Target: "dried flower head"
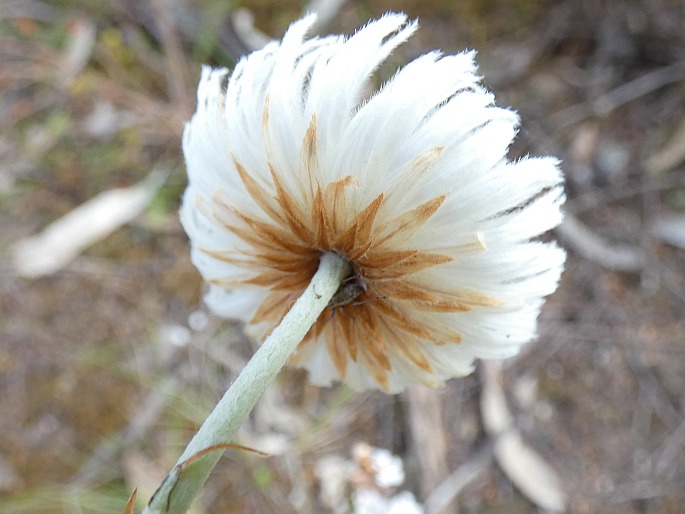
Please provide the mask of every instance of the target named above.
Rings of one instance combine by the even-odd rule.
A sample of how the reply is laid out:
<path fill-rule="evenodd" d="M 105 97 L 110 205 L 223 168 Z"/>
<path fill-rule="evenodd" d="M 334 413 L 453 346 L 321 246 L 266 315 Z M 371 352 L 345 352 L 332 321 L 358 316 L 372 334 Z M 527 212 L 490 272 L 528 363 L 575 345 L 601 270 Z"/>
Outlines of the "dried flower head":
<path fill-rule="evenodd" d="M 560 205 L 564 199 L 561 174 L 554 158 L 527 158 L 512 162 L 505 157 L 519 121 L 515 112 L 494 106 L 494 96 L 480 85 L 472 52 L 445 56 L 433 51 L 405 65 L 374 94 L 365 95 L 372 72 L 418 28 L 402 14 L 387 14 L 351 35 L 304 39 L 315 18 L 309 16 L 291 25 L 281 42 L 273 42 L 241 60 L 233 71 L 204 69 L 199 87 L 197 112 L 186 127 L 183 145 L 190 180 L 180 215 L 191 240 L 193 261 L 210 285 L 206 301 L 220 315 L 244 320 L 248 334 L 261 339 L 271 331 L 311 280 L 323 252 L 336 252 L 348 258 L 352 271 L 291 359 L 293 364 L 306 368 L 315 384 L 343 381 L 355 389 L 377 388 L 394 393 L 415 382 L 436 386 L 448 378 L 471 373 L 475 358 L 508 358 L 535 335 L 537 318 L 545 296 L 555 291 L 566 254 L 554 244 L 530 240 L 561 222 Z"/>

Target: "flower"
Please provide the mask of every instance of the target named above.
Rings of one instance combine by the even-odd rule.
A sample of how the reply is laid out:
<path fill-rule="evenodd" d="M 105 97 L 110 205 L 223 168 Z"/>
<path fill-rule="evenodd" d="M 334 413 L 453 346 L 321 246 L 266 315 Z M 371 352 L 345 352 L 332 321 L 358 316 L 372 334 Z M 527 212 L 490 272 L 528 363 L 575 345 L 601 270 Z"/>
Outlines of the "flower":
<path fill-rule="evenodd" d="M 494 106 L 494 97 L 479 83 L 472 51 L 448 56 L 434 51 L 411 61 L 371 95 L 368 79 L 397 46 L 406 41 L 418 27 L 402 14 L 387 14 L 347 37 L 304 38 L 315 19 L 312 15 L 292 24 L 281 42 L 273 42 L 241 60 L 233 70 L 203 68 L 199 87 L 197 111 L 185 129 L 183 144 L 189 179 L 180 216 L 192 244 L 192 260 L 210 286 L 205 302 L 218 314 L 244 321 L 248 335 L 262 339 L 276 326 L 313 276 L 323 252 L 336 252 L 346 257 L 352 270 L 291 359 L 292 364 L 308 369 L 312 383 L 325 386 L 340 380 L 357 390 L 376 388 L 393 393 L 418 382 L 437 387 L 449 378 L 471 373 L 475 358 L 496 359 L 512 356 L 535 336 L 537 318 L 545 297 L 555 291 L 566 254 L 554 244 L 531 240 L 561 222 L 563 178 L 554 158 L 525 158 L 512 162 L 505 157 L 519 122 L 515 112 Z"/>

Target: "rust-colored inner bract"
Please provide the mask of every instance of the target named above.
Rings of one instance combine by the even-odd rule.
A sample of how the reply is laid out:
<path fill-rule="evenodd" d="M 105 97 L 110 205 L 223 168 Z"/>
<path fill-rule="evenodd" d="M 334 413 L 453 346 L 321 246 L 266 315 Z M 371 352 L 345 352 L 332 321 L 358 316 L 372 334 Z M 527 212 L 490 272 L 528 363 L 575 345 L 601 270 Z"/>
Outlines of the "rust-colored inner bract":
<path fill-rule="evenodd" d="M 417 272 L 453 260 L 449 256 L 413 249 L 400 248 L 394 240 L 397 235 L 419 229 L 440 207 L 447 197 L 440 195 L 388 221 L 376 223 L 386 198 L 382 192 L 364 207 L 353 212 L 347 204 L 346 188 L 355 182 L 350 176 L 322 185 L 319 180 L 316 144 L 316 118 L 313 117 L 304 139 L 301 160 L 310 183 L 301 185 L 298 198 L 285 185 L 276 169 L 270 167 L 271 183 L 259 180 L 234 159 L 234 165 L 247 192 L 258 208 L 259 214 L 241 212 L 219 192 L 213 199 L 212 213 L 225 227 L 248 245 L 250 251 L 206 251 L 211 257 L 242 266 L 251 273 L 245 280 L 214 280 L 216 284 L 229 288 L 252 286 L 268 288 L 269 294 L 259 307 L 250 323 L 265 323 L 268 331 L 278 324 L 292 304 L 307 286 L 317 269 L 320 256 L 326 252 L 336 252 L 346 257 L 354 270 L 353 275 L 344 281 L 334 297 L 300 345 L 293 361 L 303 358 L 305 346 L 320 337 L 324 339 L 333 362 L 342 379 L 346 376 L 349 361 L 360 362 L 382 388 L 387 388 L 393 358 L 400 358 L 419 370 L 430 373 L 432 368 L 421 347 L 427 342 L 434 344 L 459 343 L 462 337 L 455 329 L 429 316 L 435 312 L 465 312 L 475 305 L 493 304 L 494 300 L 487 297 L 471 297 L 467 294 L 450 294 L 425 287 L 412 278 Z"/>

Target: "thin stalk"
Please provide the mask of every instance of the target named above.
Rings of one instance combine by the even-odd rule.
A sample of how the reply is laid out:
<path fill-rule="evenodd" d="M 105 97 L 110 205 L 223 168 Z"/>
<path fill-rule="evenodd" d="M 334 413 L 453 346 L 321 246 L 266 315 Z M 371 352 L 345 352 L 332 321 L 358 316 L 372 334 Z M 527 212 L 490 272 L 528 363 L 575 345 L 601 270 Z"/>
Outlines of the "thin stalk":
<path fill-rule="evenodd" d="M 222 450 L 209 452 L 202 454 L 203 450 L 231 442 L 243 422 L 268 386 L 286 364 L 289 358 L 327 305 L 350 270 L 347 260 L 339 254 L 328 252 L 321 257 L 318 270 L 303 293 L 283 319 L 254 355 L 207 418 L 186 448 L 174 468 L 167 476 L 142 514 L 184 514 L 222 455 Z"/>

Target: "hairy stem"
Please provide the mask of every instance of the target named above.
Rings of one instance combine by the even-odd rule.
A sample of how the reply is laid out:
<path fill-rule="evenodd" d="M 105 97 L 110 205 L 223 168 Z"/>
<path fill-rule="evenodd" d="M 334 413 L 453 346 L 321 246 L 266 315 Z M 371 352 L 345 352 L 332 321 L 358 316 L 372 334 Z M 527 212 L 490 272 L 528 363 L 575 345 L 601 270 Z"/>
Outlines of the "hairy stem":
<path fill-rule="evenodd" d="M 213 451 L 202 454 L 203 450 L 231 442 L 239 428 L 265 390 L 285 365 L 293 352 L 326 307 L 350 269 L 347 260 L 339 254 L 328 252 L 321 257 L 319 267 L 309 285 L 280 323 L 257 351 L 204 422 L 179 459 L 177 465 L 167 476 L 151 499 L 143 514 L 184 514 L 221 456 L 223 450 Z"/>

